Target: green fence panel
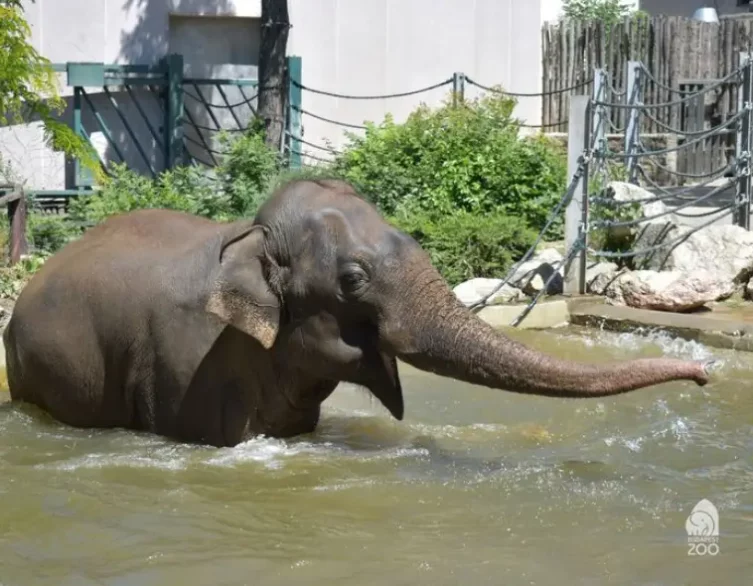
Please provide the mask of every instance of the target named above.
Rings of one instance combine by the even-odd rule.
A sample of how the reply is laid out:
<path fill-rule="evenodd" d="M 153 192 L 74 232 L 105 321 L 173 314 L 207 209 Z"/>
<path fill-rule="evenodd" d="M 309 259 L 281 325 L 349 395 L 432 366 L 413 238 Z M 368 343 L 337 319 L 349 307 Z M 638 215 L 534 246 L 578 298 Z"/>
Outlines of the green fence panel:
<path fill-rule="evenodd" d="M 300 169 L 302 165 L 301 149 L 302 123 L 301 109 L 302 105 L 302 61 L 300 56 L 291 56 L 287 58 L 288 84 L 287 115 L 286 114 L 287 126 L 287 137 L 286 141 L 288 146 L 289 160 L 289 166 L 294 169 Z"/>

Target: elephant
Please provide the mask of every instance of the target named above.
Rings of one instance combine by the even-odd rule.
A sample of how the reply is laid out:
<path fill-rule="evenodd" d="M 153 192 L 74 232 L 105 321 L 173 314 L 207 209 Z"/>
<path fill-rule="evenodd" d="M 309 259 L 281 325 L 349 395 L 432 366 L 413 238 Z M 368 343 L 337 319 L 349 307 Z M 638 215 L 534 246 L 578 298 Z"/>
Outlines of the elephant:
<path fill-rule="evenodd" d="M 557 398 L 605 397 L 675 380 L 693 381 L 702 387 L 710 380 L 708 362 L 665 358 L 621 360 L 598 365 L 560 359 L 534 350 L 491 326 L 460 301 L 417 241 L 388 222 L 352 184 L 337 178 L 297 178 L 279 185 L 262 204 L 253 218 L 219 221 L 181 211 L 162 209 L 142 209 L 111 216 L 53 254 L 22 290 L 3 336 L 11 401 L 32 404 L 62 424 L 78 428 L 125 429 L 158 435 L 179 442 L 230 448 L 255 436 L 287 438 L 313 432 L 320 421 L 321 405 L 342 381 L 367 389 L 399 421 L 405 416 L 398 360 L 427 372 L 489 388 Z"/>

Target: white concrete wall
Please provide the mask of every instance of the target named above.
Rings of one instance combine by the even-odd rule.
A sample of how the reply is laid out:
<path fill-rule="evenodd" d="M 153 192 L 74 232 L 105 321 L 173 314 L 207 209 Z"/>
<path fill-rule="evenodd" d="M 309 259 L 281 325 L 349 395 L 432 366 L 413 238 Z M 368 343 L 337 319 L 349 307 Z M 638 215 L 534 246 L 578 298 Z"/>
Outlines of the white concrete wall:
<path fill-rule="evenodd" d="M 352 95 L 400 93 L 427 86 L 451 77 L 454 71 L 460 71 L 483 84 L 498 85 L 515 92 L 537 92 L 541 87 L 540 45 L 542 17 L 557 9 L 552 0 L 324 0 L 288 0 L 292 25 L 287 53 L 303 56 L 303 84 L 314 88 Z M 258 34 L 261 0 L 38 0 L 26 3 L 27 16 L 32 28 L 34 45 L 53 62 L 78 61 L 102 61 L 106 63 L 155 63 L 171 49 L 186 53 L 187 74 L 255 76 L 259 50 L 252 47 Z M 33 188 L 62 188 L 65 183 L 65 164 L 60 155 L 48 151 L 41 143 L 41 130 L 32 127 L 0 129 L 0 155 L 15 165 Z M 303 109 L 324 117 L 359 125 L 365 120 L 380 121 L 389 112 L 400 121 L 421 102 L 437 106 L 452 88 L 448 86 L 416 96 L 373 100 L 344 100 L 303 91 Z M 343 129 L 304 115 L 304 139 L 320 145 L 329 140 L 336 148 L 343 144 Z M 531 124 L 540 122 L 540 98 L 521 98 L 516 114 Z M 197 18 L 192 26 L 186 16 L 243 17 L 237 25 L 225 18 L 212 22 Z M 131 147 L 127 159 L 131 162 L 141 158 Z M 129 141 L 124 129 L 118 129 L 118 140 Z M 215 93 L 206 97 L 214 102 L 222 101 Z M 478 93 L 468 86 L 467 96 Z M 211 123 L 206 115 L 201 123 Z"/>

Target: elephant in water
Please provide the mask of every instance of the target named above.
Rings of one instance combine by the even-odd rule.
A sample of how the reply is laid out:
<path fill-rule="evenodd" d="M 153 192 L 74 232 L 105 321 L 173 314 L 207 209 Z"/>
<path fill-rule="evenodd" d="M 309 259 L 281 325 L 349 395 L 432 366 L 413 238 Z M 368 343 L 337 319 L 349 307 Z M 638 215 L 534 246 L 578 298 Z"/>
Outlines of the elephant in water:
<path fill-rule="evenodd" d="M 59 421 L 77 427 L 143 430 L 185 442 L 231 447 L 257 434 L 285 438 L 314 431 L 320 416 L 320 406 L 342 380 L 364 386 L 400 421 L 405 411 L 396 359 L 440 375 L 497 389 L 555 397 L 604 397 L 672 380 L 708 381 L 707 367 L 703 363 L 673 359 L 639 359 L 598 366 L 561 360 L 538 353 L 496 331 L 460 303 L 416 241 L 386 223 L 375 208 L 357 194 L 352 186 L 339 180 L 294 180 L 281 187 L 263 204 L 255 219 L 221 223 L 176 211 L 147 209 L 112 217 L 53 255 L 22 291 L 4 335 L 11 398 L 37 405 Z"/>

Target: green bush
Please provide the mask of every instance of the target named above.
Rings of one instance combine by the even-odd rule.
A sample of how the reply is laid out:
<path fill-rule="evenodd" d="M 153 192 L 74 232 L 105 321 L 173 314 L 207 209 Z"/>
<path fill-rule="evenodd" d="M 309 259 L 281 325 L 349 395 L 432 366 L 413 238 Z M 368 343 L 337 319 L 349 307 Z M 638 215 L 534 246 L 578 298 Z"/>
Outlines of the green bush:
<path fill-rule="evenodd" d="M 590 205 L 589 212 L 589 218 L 592 228 L 589 234 L 589 242 L 592 249 L 613 252 L 626 252 L 632 249 L 637 236 L 644 225 L 615 227 L 609 228 L 599 224 L 603 222 L 629 222 L 641 218 L 643 214 L 643 206 L 636 202 L 628 202 L 617 203 L 610 200 L 608 196 L 608 187 L 610 182 L 614 181 L 627 182 L 627 169 L 623 163 L 610 167 L 606 173 L 600 173 L 590 178 L 589 185 L 589 193 L 596 196 Z M 633 257 L 609 259 L 621 267 L 636 268 Z"/>
<path fill-rule="evenodd" d="M 204 168 L 193 166 L 178 167 L 160 173 L 156 179 L 131 171 L 123 164 L 114 164 L 111 169 L 111 176 L 97 193 L 76 199 L 69 208 L 71 217 L 82 222 L 97 224 L 112 215 L 147 208 L 163 208 L 184 211 L 219 220 L 225 220 L 243 216 L 252 216 L 266 195 L 269 187 L 279 172 L 280 163 L 278 154 L 265 145 L 262 134 L 257 127 L 252 127 L 249 132 L 236 135 L 224 134 L 219 137 L 223 154 L 212 178 Z"/>
<path fill-rule="evenodd" d="M 271 185 L 280 172 L 281 162 L 279 155 L 265 144 L 262 123 L 258 120 L 249 132 L 236 136 L 226 134 L 221 137 L 224 155 L 216 172 L 222 181 L 223 188 L 227 194 L 231 212 L 237 216 L 253 216 L 258 208 L 264 200 Z"/>
<path fill-rule="evenodd" d="M 410 235 L 420 243 L 442 275 L 453 286 L 469 279 L 477 277 L 497 278 L 504 274 L 525 252 L 533 243 L 538 234 L 519 220 L 501 212 L 479 215 L 464 211 L 445 215 L 434 215 L 424 212 L 402 214 L 388 219 L 392 224 Z"/>
<path fill-rule="evenodd" d="M 23 258 L 16 264 L 12 266 L 4 266 L 0 267 L 0 298 L 15 300 L 28 282 L 37 271 L 41 268 L 48 256 L 47 254 L 32 254 Z"/>
<path fill-rule="evenodd" d="M 530 227 L 540 229 L 544 224 L 552 208 L 563 195 L 566 185 L 566 155 L 562 146 L 542 136 L 519 138 L 519 122 L 511 116 L 516 101 L 504 96 L 492 95 L 464 103 L 460 108 L 448 103 L 434 110 L 422 105 L 402 124 L 395 124 L 389 115 L 380 125 L 369 124 L 363 137 L 351 135 L 344 151 L 334 162 L 333 171 L 351 182 L 386 214 L 395 214 L 401 209 L 452 214 L 458 211 L 480 214 L 503 212 L 520 219 Z M 558 238 L 561 234 L 561 220 L 550 235 Z"/>
<path fill-rule="evenodd" d="M 63 217 L 55 214 L 46 214 L 31 212 L 27 217 L 27 239 L 32 249 L 38 252 L 51 254 L 56 252 L 69 242 L 81 235 L 81 229 L 69 222 Z"/>
<path fill-rule="evenodd" d="M 139 209 L 156 208 L 163 208 L 189 212 L 208 217 L 223 218 L 231 215 L 231 204 L 228 196 L 217 186 L 217 180 L 207 176 L 203 171 L 196 167 L 179 167 L 163 172 L 155 179 L 131 171 L 123 164 L 112 165 L 110 178 L 101 189 L 90 195 L 79 197 L 72 201 L 69 207 L 69 215 L 74 220 L 90 223 L 99 223 L 110 216 Z"/>

